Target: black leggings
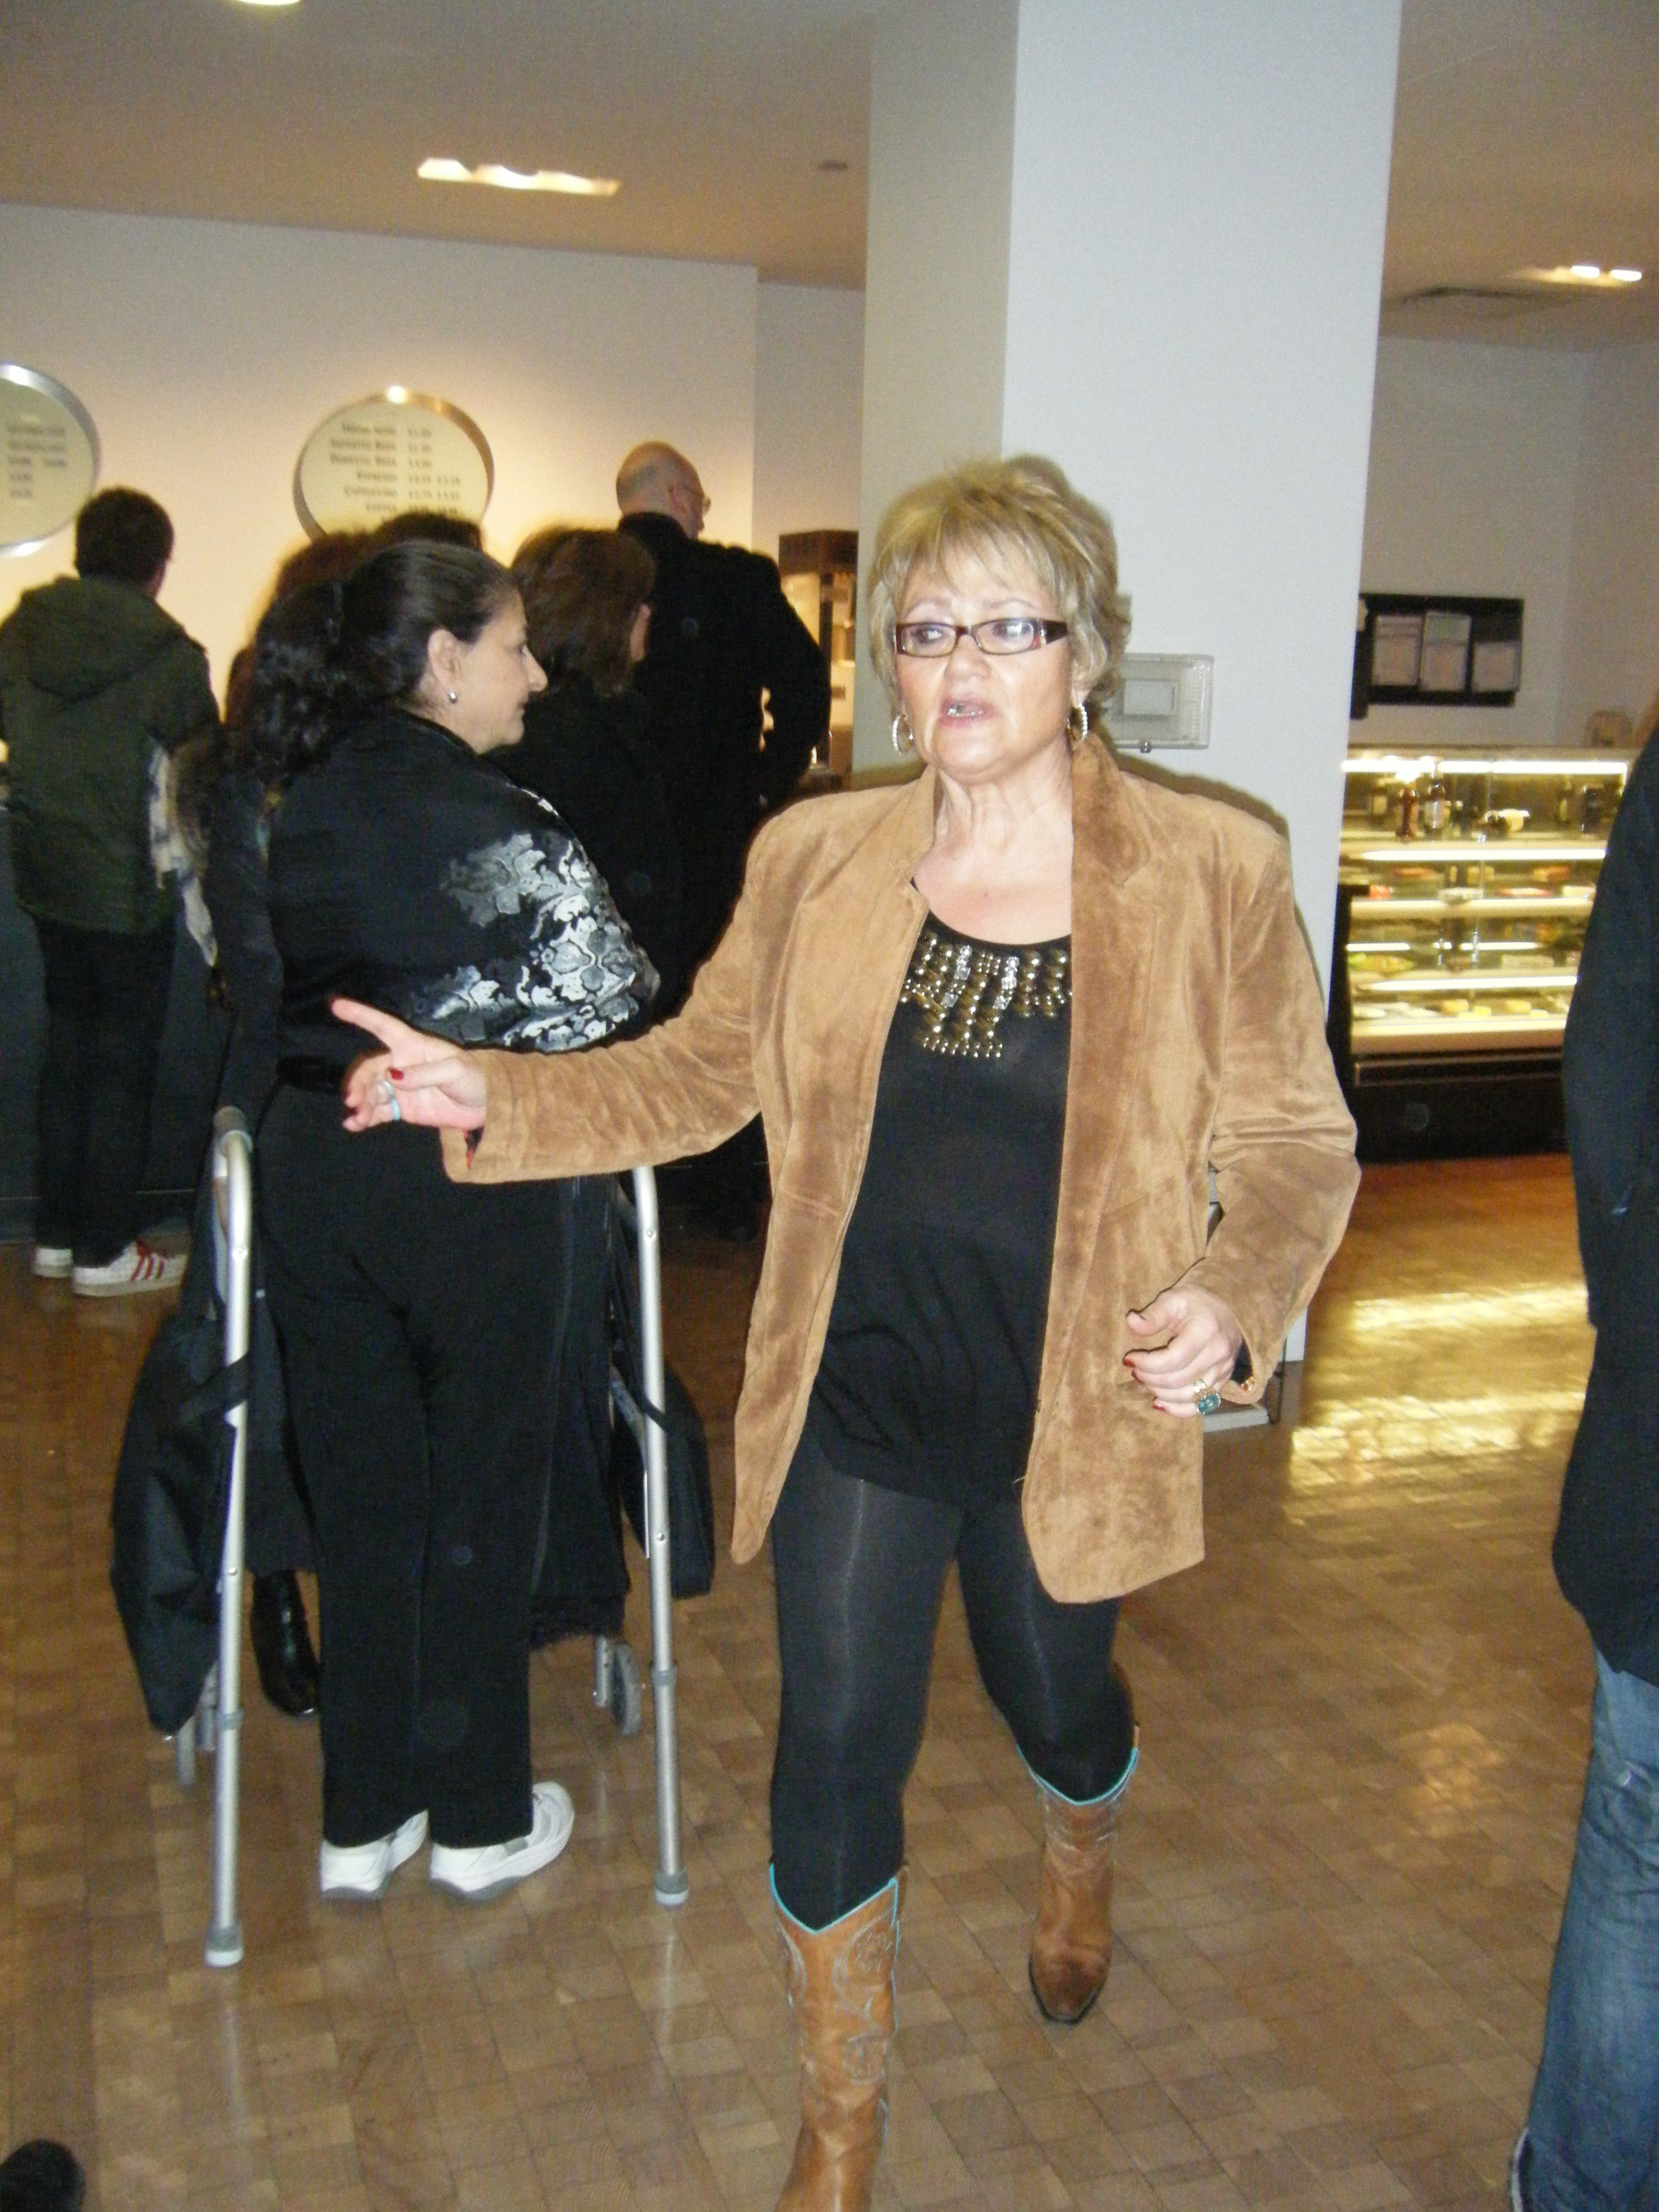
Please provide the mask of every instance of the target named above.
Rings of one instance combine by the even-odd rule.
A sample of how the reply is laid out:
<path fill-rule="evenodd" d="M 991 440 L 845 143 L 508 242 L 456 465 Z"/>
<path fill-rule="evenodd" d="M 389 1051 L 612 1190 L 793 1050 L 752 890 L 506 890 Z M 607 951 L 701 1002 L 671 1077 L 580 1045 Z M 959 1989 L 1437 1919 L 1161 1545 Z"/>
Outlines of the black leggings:
<path fill-rule="evenodd" d="M 781 1901 L 803 1925 L 822 1929 L 884 1887 L 903 1863 L 902 1792 L 921 1743 L 936 1626 L 947 1571 L 957 1561 L 975 1655 L 984 1685 L 1033 1772 L 1079 1802 L 1103 1795 L 1124 1776 L 1133 1747 L 1133 1715 L 1127 1682 L 1111 1659 L 1118 1601 L 1063 1605 L 1042 1590 L 1023 1528 L 1017 1492 L 988 1512 L 973 1514 L 878 1486 L 839 1472 L 809 1438 L 797 1452 L 772 1522 L 782 1685 L 779 1738 L 770 1792 L 774 1874 Z"/>

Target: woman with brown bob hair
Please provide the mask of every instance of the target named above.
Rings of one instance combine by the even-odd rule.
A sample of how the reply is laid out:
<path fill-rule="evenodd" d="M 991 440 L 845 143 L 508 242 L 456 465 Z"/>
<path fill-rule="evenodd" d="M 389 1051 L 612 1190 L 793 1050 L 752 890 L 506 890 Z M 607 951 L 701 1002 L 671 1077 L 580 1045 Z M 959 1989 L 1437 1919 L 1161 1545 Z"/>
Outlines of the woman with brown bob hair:
<path fill-rule="evenodd" d="M 548 688 L 526 707 L 522 741 L 499 757 L 507 774 L 552 804 L 605 878 L 617 906 L 659 973 L 658 1019 L 677 1005 L 682 984 L 681 859 L 651 741 L 649 707 L 631 680 L 645 647 L 656 562 L 638 539 L 616 530 L 553 526 L 521 544 L 513 566 L 525 607 L 529 645 L 548 677 Z"/>
<path fill-rule="evenodd" d="M 893 744 L 922 763 L 917 781 L 791 807 L 761 830 L 733 921 L 676 1022 L 556 1066 L 455 1051 L 363 1007 L 340 1010 L 387 1044 L 346 1085 L 349 1127 L 415 1119 L 442 1126 L 448 1172 L 471 1182 L 614 1167 L 719 1141 L 759 1109 L 775 1191 L 736 1428 L 735 1556 L 747 1560 L 772 1532 L 783 1687 L 772 1795 L 773 1881 L 789 1992 L 803 2042 L 802 2122 L 783 2206 L 866 2207 L 881 2140 L 903 1871 L 902 1790 L 920 1745 L 939 1595 L 955 1562 L 981 1674 L 1038 1788 L 1045 1841 L 1030 1981 L 1048 2019 L 1080 2020 L 1108 1975 L 1112 1836 L 1138 1749 L 1128 1686 L 1110 1657 L 1120 1598 L 1201 1558 L 1201 1413 L 1258 1396 L 1340 1235 L 1356 1183 L 1352 1127 L 1335 1082 L 1283 842 L 1241 811 L 1125 775 L 1097 733 L 1127 631 L 1110 525 L 1044 459 L 974 463 L 906 494 L 883 522 L 866 594 L 873 653 L 894 699 Z"/>

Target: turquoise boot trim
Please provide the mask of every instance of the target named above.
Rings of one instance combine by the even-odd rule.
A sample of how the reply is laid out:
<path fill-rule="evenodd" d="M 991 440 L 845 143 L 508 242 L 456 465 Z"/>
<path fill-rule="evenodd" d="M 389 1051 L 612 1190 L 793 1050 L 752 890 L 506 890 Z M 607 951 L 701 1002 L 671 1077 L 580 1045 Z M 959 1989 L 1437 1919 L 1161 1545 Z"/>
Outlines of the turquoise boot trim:
<path fill-rule="evenodd" d="M 1038 1789 L 1065 1804 L 1079 1808 L 1114 1805 L 1123 1796 L 1139 1764 L 1139 1730 L 1137 1727 L 1128 1761 L 1121 1775 L 1109 1789 L 1090 1800 L 1074 1800 L 1042 1778 L 1020 1753 L 1022 1763 Z"/>
<path fill-rule="evenodd" d="M 769 1884 L 775 1905 L 781 1917 L 792 1925 L 810 1935 L 822 1935 L 842 1920 L 862 1911 L 877 1899 L 891 1894 L 892 1905 L 889 1918 L 897 1923 L 899 1878 L 896 1875 L 885 1884 L 832 1921 L 817 1929 L 799 1919 L 783 1904 L 776 1886 L 775 1866 L 769 1862 Z"/>

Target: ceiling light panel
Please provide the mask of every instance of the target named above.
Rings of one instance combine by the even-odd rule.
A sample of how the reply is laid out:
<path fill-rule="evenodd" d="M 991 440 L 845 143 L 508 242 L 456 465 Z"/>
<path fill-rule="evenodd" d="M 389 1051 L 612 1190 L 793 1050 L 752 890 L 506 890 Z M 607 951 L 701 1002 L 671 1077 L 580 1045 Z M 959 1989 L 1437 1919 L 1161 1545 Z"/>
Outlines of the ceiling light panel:
<path fill-rule="evenodd" d="M 554 193 L 581 197 L 611 198 L 621 190 L 620 179 L 590 177 L 556 170 L 519 171 L 501 164 L 487 163 L 470 167 L 453 158 L 430 157 L 420 164 L 417 173 L 422 181 L 477 185 L 514 191 Z"/>
<path fill-rule="evenodd" d="M 1526 267 L 1512 272 L 1516 279 L 1534 283 L 1568 286 L 1587 289 L 1623 289 L 1642 283 L 1644 272 L 1639 269 L 1622 265 L 1607 268 L 1586 263 L 1552 267 Z"/>

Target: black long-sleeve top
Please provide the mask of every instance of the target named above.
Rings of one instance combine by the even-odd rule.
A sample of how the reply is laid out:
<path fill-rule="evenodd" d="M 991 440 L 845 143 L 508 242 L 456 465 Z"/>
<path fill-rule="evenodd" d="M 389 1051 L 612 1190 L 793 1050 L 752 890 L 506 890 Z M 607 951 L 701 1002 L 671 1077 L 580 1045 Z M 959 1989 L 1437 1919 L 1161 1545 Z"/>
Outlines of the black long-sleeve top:
<path fill-rule="evenodd" d="M 556 1052 L 594 1042 L 631 1024 L 648 1005 L 657 980 L 585 854 L 551 809 L 433 722 L 390 709 L 344 732 L 319 765 L 299 776 L 281 802 L 272 829 L 269 864 L 272 927 L 284 970 L 278 1042 L 281 1071 L 291 1080 L 326 1079 L 363 1050 L 364 1037 L 333 1018 L 329 1001 L 342 994 L 386 1009 L 416 1027 L 465 1043 Z"/>

